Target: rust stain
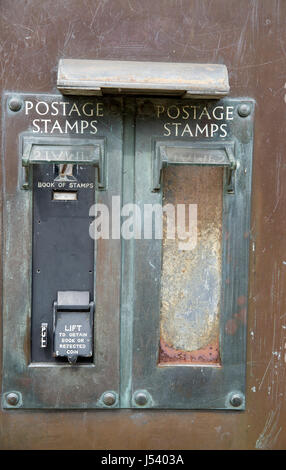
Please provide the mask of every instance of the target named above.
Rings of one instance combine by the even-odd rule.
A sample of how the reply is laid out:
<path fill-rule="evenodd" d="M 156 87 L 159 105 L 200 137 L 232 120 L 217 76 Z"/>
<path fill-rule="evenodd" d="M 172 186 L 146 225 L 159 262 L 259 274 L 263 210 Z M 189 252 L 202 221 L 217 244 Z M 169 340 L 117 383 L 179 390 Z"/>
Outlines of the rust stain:
<path fill-rule="evenodd" d="M 225 329 L 226 334 L 230 335 L 234 335 L 241 323 L 245 325 L 247 322 L 247 309 L 244 305 L 246 302 L 246 297 L 242 296 L 240 296 L 237 301 L 237 303 L 239 306 L 239 312 L 234 313 L 230 319 L 226 322 Z"/>
<path fill-rule="evenodd" d="M 235 318 L 232 318 L 227 321 L 225 326 L 225 330 L 228 335 L 234 335 L 236 333 L 238 326 L 238 324 Z"/>
<path fill-rule="evenodd" d="M 199 349 L 194 351 L 187 351 L 173 348 L 169 346 L 161 338 L 160 343 L 160 353 L 159 351 L 160 362 L 165 364 L 170 363 L 174 364 L 189 363 L 197 364 L 204 363 L 204 365 L 208 365 L 220 364 L 219 345 L 218 339 L 214 342 L 209 344 L 204 348 Z"/>
<path fill-rule="evenodd" d="M 239 313 L 238 313 L 234 316 L 244 324 L 248 323 L 247 322 L 247 310 L 246 308 L 242 308 Z"/>
<path fill-rule="evenodd" d="M 247 299 L 246 298 L 245 296 L 239 296 L 237 300 L 237 304 L 241 306 L 245 304 Z"/>

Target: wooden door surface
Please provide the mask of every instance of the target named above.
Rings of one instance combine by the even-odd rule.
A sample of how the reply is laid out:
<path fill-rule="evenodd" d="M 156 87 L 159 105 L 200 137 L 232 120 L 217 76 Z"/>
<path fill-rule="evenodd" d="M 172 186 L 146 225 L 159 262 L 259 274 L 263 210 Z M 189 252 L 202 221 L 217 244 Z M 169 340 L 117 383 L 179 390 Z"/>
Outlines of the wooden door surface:
<path fill-rule="evenodd" d="M 104 1 L 82 0 L 41 1 L 3 0 L 0 6 L 0 78 L 2 91 L 37 93 L 56 93 L 56 75 L 59 58 L 106 59 L 176 62 L 224 63 L 229 71 L 231 97 L 250 97 L 256 101 L 254 140 L 252 206 L 250 245 L 249 299 L 241 299 L 242 307 L 248 303 L 246 410 L 241 412 L 220 411 L 127 410 L 46 411 L 2 410 L 0 414 L 0 449 L 282 449 L 286 447 L 286 409 L 285 405 L 286 383 L 286 247 L 285 235 L 286 173 L 285 133 L 286 119 L 286 3 L 282 0 L 158 0 L 110 0 Z M 238 316 L 233 323 L 234 329 L 239 321 Z"/>

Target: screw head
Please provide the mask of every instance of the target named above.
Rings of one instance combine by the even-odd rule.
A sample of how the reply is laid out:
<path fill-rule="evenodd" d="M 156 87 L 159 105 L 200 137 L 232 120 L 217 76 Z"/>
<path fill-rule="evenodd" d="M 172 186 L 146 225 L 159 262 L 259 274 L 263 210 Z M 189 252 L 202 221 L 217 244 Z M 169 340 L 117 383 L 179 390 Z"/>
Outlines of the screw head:
<path fill-rule="evenodd" d="M 20 398 L 18 394 L 14 392 L 10 392 L 6 397 L 6 400 L 9 405 L 12 406 L 16 406 L 19 402 Z"/>
<path fill-rule="evenodd" d="M 116 400 L 116 395 L 112 392 L 105 392 L 103 396 L 103 403 L 107 406 L 111 406 L 115 404 Z"/>
<path fill-rule="evenodd" d="M 22 106 L 22 101 L 17 97 L 12 97 L 9 102 L 9 109 L 14 112 L 16 112 L 20 110 Z"/>
<path fill-rule="evenodd" d="M 147 393 L 141 392 L 137 392 L 135 395 L 134 399 L 136 404 L 139 406 L 143 406 L 147 404 L 148 398 L 146 394 Z"/>
<path fill-rule="evenodd" d="M 230 398 L 230 404 L 234 407 L 240 407 L 243 403 L 243 396 L 238 393 L 234 393 Z"/>
<path fill-rule="evenodd" d="M 242 117 L 247 117 L 251 112 L 251 108 L 248 104 L 244 103 L 240 105 L 239 104 L 238 110 L 238 114 Z"/>

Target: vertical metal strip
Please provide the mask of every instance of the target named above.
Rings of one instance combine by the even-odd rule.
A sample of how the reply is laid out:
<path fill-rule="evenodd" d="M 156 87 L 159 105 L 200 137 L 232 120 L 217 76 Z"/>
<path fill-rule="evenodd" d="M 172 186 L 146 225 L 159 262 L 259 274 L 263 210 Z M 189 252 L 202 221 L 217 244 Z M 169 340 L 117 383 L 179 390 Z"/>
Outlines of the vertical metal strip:
<path fill-rule="evenodd" d="M 133 310 L 134 288 L 134 239 L 126 240 L 122 239 L 121 291 L 121 308 L 120 331 L 120 408 L 130 408 L 132 382 L 132 363 L 133 341 Z M 122 184 L 122 205 L 129 203 L 134 203 L 135 195 L 135 99 L 131 98 L 127 98 L 124 102 L 123 121 L 123 161 Z"/>

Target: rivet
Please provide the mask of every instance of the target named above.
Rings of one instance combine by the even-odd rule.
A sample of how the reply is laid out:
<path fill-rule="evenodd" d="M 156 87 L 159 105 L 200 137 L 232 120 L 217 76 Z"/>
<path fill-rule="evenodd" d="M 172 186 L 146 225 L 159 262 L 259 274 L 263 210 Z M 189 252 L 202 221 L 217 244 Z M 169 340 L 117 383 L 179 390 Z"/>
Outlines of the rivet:
<path fill-rule="evenodd" d="M 12 406 L 16 406 L 19 402 L 20 398 L 18 394 L 14 392 L 10 392 L 6 397 L 6 400 L 9 405 Z"/>
<path fill-rule="evenodd" d="M 143 392 L 137 392 L 135 395 L 134 399 L 136 404 L 139 406 L 143 406 L 147 404 L 148 399 L 146 394 Z"/>
<path fill-rule="evenodd" d="M 240 105 L 239 104 L 238 110 L 238 114 L 242 117 L 247 117 L 251 112 L 251 108 L 248 104 L 244 103 Z"/>
<path fill-rule="evenodd" d="M 234 393 L 230 398 L 230 404 L 234 407 L 240 407 L 243 403 L 243 396 L 238 393 Z"/>
<path fill-rule="evenodd" d="M 110 406 L 114 405 L 116 401 L 116 397 L 114 393 L 112 392 L 105 392 L 103 396 L 103 401 L 106 406 Z"/>
<path fill-rule="evenodd" d="M 117 101 L 112 101 L 110 104 L 110 112 L 114 114 L 118 114 L 120 111 L 120 107 L 119 103 L 115 102 Z"/>
<path fill-rule="evenodd" d="M 9 102 L 9 107 L 11 111 L 16 112 L 20 110 L 22 106 L 22 101 L 17 97 L 12 97 Z"/>

